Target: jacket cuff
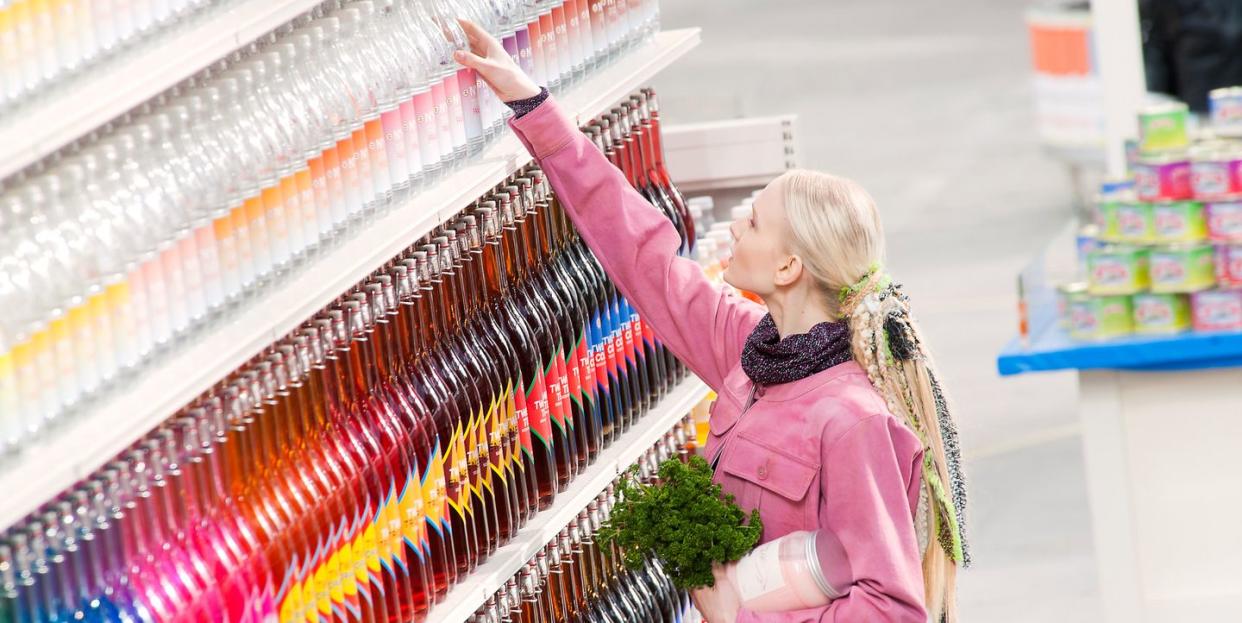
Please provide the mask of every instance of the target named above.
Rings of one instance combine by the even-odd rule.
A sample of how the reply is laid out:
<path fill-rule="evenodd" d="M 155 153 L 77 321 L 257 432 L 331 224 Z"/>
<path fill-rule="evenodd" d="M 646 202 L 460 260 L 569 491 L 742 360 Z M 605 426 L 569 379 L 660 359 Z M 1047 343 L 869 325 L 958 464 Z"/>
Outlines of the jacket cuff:
<path fill-rule="evenodd" d="M 569 143 L 580 131 L 564 113 L 554 97 L 548 97 L 542 104 L 520 118 L 509 119 L 509 124 L 529 152 L 538 160 L 551 155 Z"/>

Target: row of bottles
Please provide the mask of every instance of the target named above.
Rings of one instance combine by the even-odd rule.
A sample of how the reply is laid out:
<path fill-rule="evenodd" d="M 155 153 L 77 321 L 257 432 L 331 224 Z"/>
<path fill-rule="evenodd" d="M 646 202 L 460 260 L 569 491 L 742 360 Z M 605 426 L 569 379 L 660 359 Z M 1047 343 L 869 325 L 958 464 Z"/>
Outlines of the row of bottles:
<path fill-rule="evenodd" d="M 102 60 L 111 57 L 127 47 L 190 18 L 192 13 L 211 4 L 211 0 L 11 0 L 0 3 L 0 114 L 23 105 L 35 106 L 49 87 Z"/>
<path fill-rule="evenodd" d="M 615 485 L 611 485 L 594 500 L 549 543 L 475 613 L 469 623 L 682 623 L 697 620 L 687 592 L 677 589 L 657 559 L 650 557 L 640 569 L 631 569 L 623 564 L 621 553 L 614 544 L 606 544 L 596 539 L 596 534 L 609 520 L 611 509 L 616 502 Z M 687 417 L 639 460 L 640 478 L 651 483 L 661 462 L 672 457 L 685 458 L 696 450 L 692 421 Z"/>
<path fill-rule="evenodd" d="M 88 479 L 4 534 L 0 555 L 0 621 L 328 621 L 407 622 L 426 620 L 429 608 L 572 484 L 572 480 L 675 385 L 686 372 L 608 279 L 567 218 L 539 169 L 520 173 L 423 238 L 331 306 L 237 371 Z"/>
<path fill-rule="evenodd" d="M 456 16 L 472 18 L 500 37 L 511 54 L 535 76 L 558 89 L 575 83 L 654 31 L 657 15 L 655 0 L 330 0 L 43 162 L 4 181 L 0 202 L 0 455 L 13 450 L 175 349 L 214 321 L 288 279 L 289 275 L 372 221 L 409 192 L 452 171 L 502 132 L 509 111 L 473 73 L 452 61 L 452 53 L 466 44 Z"/>

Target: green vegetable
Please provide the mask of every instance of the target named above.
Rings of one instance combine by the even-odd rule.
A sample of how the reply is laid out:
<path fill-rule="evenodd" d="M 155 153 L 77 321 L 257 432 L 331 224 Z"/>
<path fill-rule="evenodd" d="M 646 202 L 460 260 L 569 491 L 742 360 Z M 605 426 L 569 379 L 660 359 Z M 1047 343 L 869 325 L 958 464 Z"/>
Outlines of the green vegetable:
<path fill-rule="evenodd" d="M 751 551 L 761 536 L 762 526 L 757 509 L 750 514 L 748 523 L 746 515 L 735 503 L 732 495 L 722 497 L 720 486 L 711 482 L 712 469 L 702 457 L 692 456 L 687 464 L 675 458 L 664 461 L 658 469 L 660 484 L 644 485 L 636 477 L 637 467 L 617 488 L 618 502 L 613 508 L 610 522 L 599 534 L 606 542 L 614 542 L 622 549 L 625 565 L 635 569 L 641 567 L 647 554 L 652 552 L 662 562 L 676 586 L 685 590 L 714 585 L 713 564 L 736 561 Z"/>

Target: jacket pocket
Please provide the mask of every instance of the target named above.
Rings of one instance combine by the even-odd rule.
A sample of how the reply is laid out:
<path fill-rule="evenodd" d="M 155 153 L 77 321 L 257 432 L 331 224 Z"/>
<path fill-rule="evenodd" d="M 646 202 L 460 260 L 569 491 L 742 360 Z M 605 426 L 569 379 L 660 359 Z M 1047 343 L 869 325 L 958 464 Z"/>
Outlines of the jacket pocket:
<path fill-rule="evenodd" d="M 739 503 L 746 507 L 758 508 L 764 523 L 764 539 L 768 540 L 796 530 L 814 528 L 815 512 L 818 496 L 808 494 L 820 471 L 820 466 L 779 448 L 775 448 L 746 436 L 741 435 L 729 442 L 733 446 L 727 449 L 728 456 L 723 458 L 721 468 L 725 473 L 744 482 L 744 492 L 738 496 Z"/>

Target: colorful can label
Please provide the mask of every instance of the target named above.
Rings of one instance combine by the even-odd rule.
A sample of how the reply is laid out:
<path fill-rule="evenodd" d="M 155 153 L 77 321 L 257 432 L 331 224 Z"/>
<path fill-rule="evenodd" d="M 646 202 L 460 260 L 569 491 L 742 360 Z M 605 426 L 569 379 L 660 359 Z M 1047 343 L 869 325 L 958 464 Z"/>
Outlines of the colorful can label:
<path fill-rule="evenodd" d="M 1137 334 L 1173 334 L 1188 330 L 1192 326 L 1189 297 L 1183 294 L 1166 294 L 1146 293 L 1133 295 L 1134 329 Z"/>
<path fill-rule="evenodd" d="M 1195 196 L 1202 199 L 1208 199 L 1220 197 L 1230 193 L 1232 186 L 1230 164 L 1227 160 L 1215 158 L 1192 161 L 1191 171 L 1192 188 Z"/>
<path fill-rule="evenodd" d="M 1088 276 L 1089 290 L 1094 296 L 1132 294 L 1147 290 L 1150 285 L 1149 263 L 1147 249 L 1123 246 L 1110 246 L 1096 250 L 1088 255 Z"/>
<path fill-rule="evenodd" d="M 1135 167 L 1136 191 L 1138 198 L 1143 201 L 1155 201 L 1189 199 L 1193 197 L 1190 162 L 1184 158 L 1177 159 L 1160 159 L 1140 161 Z"/>
<path fill-rule="evenodd" d="M 1180 201 L 1178 202 L 1163 202 L 1150 205 L 1151 209 L 1154 241 L 1158 243 L 1186 243 L 1206 241 L 1208 234 L 1207 224 L 1203 204 L 1196 201 Z"/>
<path fill-rule="evenodd" d="M 1094 212 L 1095 224 L 1098 229 L 1098 237 L 1102 240 L 1110 242 L 1121 242 L 1122 238 L 1118 211 L 1124 200 L 1114 197 L 1109 198 L 1102 198 L 1097 201 Z"/>
<path fill-rule="evenodd" d="M 1205 244 L 1181 245 L 1152 249 L 1150 256 L 1151 290 L 1157 293 L 1189 293 L 1210 288 L 1216 285 L 1216 276 L 1213 246 Z"/>
<path fill-rule="evenodd" d="M 1075 340 L 1102 340 L 1131 335 L 1133 330 L 1132 302 L 1130 296 L 1092 296 L 1085 295 L 1075 297 L 1071 302 L 1071 321 L 1070 334 Z"/>
<path fill-rule="evenodd" d="M 1186 104 L 1178 102 L 1150 106 L 1139 111 L 1140 150 L 1145 153 L 1149 153 L 1180 149 L 1184 149 L 1189 143 L 1188 127 L 1189 110 Z"/>
<path fill-rule="evenodd" d="M 1087 284 L 1083 282 L 1076 282 L 1057 286 L 1057 302 L 1058 325 L 1067 332 L 1073 328 L 1073 303 L 1087 297 Z"/>
<path fill-rule="evenodd" d="M 1155 240 L 1155 222 L 1153 216 L 1153 206 L 1148 203 L 1139 203 L 1122 203 L 1118 204 L 1115 211 L 1117 222 L 1116 228 L 1121 242 L 1137 244 L 1149 244 Z"/>
<path fill-rule="evenodd" d="M 1242 245 L 1232 244 L 1223 244 L 1216 247 L 1215 257 L 1216 275 L 1219 286 L 1225 288 L 1242 288 Z"/>
<path fill-rule="evenodd" d="M 1233 136 L 1242 135 L 1242 88 L 1236 86 L 1213 89 L 1208 93 L 1209 115 L 1213 130 L 1222 135 L 1229 135 Z"/>
<path fill-rule="evenodd" d="M 1196 331 L 1233 331 L 1242 330 L 1242 290 L 1209 290 L 1193 294 L 1191 298 L 1193 315 L 1193 326 Z"/>
<path fill-rule="evenodd" d="M 1214 241 L 1221 242 L 1242 241 L 1242 201 L 1209 202 L 1206 207 L 1206 217 L 1209 237 Z"/>

